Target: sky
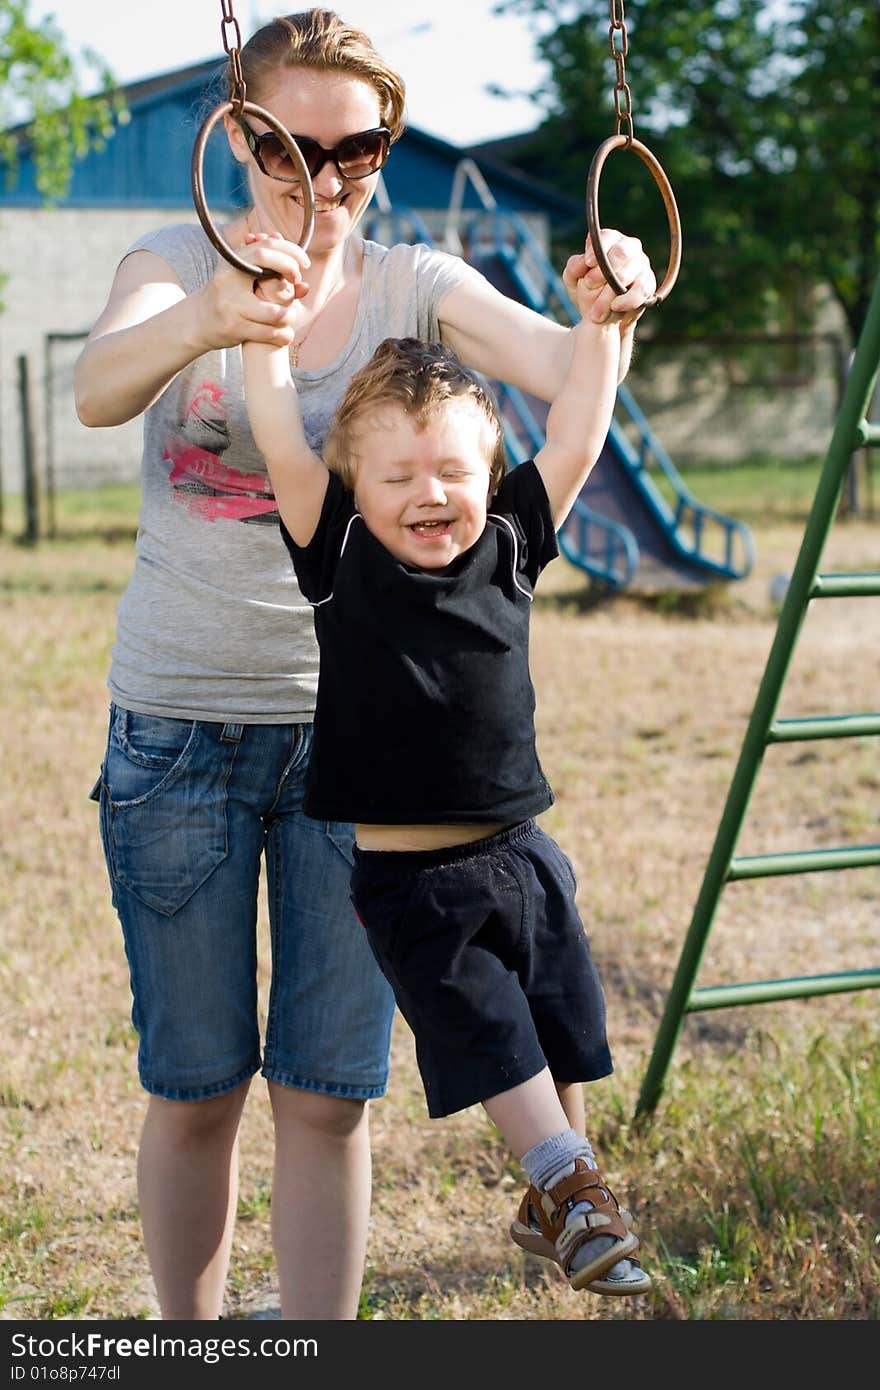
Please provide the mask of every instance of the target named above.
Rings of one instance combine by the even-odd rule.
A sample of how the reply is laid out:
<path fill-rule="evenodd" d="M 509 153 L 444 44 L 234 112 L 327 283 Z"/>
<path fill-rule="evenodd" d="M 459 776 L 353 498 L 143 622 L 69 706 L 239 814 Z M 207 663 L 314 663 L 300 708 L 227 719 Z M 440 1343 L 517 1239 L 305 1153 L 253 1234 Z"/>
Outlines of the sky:
<path fill-rule="evenodd" d="M 534 91 L 544 72 L 535 55 L 534 21 L 528 17 L 492 15 L 494 0 L 337 0 L 327 0 L 346 22 L 365 30 L 385 59 L 403 75 L 407 88 L 407 112 L 409 124 L 457 144 L 471 144 L 531 129 L 540 121 L 541 108 L 524 98 L 491 97 L 485 90 L 490 81 L 518 91 Z M 122 3 L 118 0 L 30 0 L 28 13 L 32 22 L 53 14 L 73 54 L 92 47 L 107 61 L 120 85 L 223 54 L 221 0 L 151 0 L 147 3 Z M 305 4 L 273 5 L 265 0 L 232 0 L 243 40 L 274 15 L 304 8 Z"/>

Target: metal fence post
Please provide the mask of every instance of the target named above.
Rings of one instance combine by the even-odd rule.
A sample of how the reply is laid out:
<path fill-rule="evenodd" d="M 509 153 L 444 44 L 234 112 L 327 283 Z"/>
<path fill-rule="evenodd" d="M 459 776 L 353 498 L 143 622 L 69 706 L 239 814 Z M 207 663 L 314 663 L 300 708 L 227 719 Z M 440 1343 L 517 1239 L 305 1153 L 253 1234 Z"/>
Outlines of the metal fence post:
<path fill-rule="evenodd" d="M 19 406 L 20 410 L 25 510 L 25 527 L 22 539 L 29 543 L 36 543 L 39 535 L 38 489 L 34 443 L 28 361 L 24 354 L 17 356 Z"/>

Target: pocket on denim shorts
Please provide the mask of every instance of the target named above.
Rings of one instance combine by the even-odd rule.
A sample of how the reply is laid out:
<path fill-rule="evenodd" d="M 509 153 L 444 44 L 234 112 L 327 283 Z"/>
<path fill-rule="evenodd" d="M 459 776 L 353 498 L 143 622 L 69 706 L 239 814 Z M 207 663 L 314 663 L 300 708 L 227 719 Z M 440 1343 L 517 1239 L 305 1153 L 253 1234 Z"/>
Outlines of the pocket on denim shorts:
<path fill-rule="evenodd" d="M 170 916 L 183 906 L 227 855 L 227 807 L 226 786 L 235 746 L 218 744 L 208 738 L 197 721 L 157 717 L 115 709 L 103 771 L 104 790 L 102 827 L 111 878 L 157 911 Z"/>
<path fill-rule="evenodd" d="M 327 837 L 350 867 L 353 866 L 354 827 L 351 823 L 334 821 L 325 821 L 324 826 Z"/>

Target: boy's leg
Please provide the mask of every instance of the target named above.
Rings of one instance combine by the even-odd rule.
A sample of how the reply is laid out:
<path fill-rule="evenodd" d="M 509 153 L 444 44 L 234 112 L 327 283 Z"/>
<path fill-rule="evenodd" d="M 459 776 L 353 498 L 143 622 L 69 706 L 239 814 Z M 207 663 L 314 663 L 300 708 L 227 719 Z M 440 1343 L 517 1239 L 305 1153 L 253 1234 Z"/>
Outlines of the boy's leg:
<path fill-rule="evenodd" d="M 573 1286 L 603 1293 L 630 1293 L 646 1291 L 651 1282 L 631 1258 L 638 1246 L 615 1200 L 601 1184 L 591 1144 L 571 1124 L 561 1101 L 566 1100 L 575 1119 L 583 1112 L 583 1101 L 578 1105 L 574 1086 L 555 1085 L 547 1068 L 528 1081 L 483 1102 L 484 1107 L 527 1171 L 532 1186 L 523 1207 L 529 1207 L 532 1193 L 538 1232 L 554 1223 L 552 1242 L 543 1240 L 541 1250 L 528 1242 L 529 1230 L 519 1230 L 522 1220 L 514 1224 L 512 1235 L 528 1249 L 557 1259 Z M 555 1210 L 551 1218 L 542 1204 L 547 1193 Z"/>
<path fill-rule="evenodd" d="M 557 1083 L 554 1090 L 566 1120 L 566 1130 L 544 1136 L 533 1148 L 519 1155 L 531 1183 L 510 1233 L 523 1247 L 559 1260 L 574 1285 L 602 1293 L 635 1293 L 650 1287 L 650 1281 L 631 1257 L 638 1245 L 628 1213 L 622 1210 L 601 1179 L 591 1145 L 585 1135 L 584 1089 L 582 1083 Z M 509 866 L 521 876 L 523 897 L 531 906 L 532 952 L 522 977 L 532 1017 L 550 1072 L 592 1080 L 612 1070 L 605 1034 L 604 996 L 576 903 L 577 885 L 572 865 L 557 843 L 535 826 L 532 834 L 519 843 L 520 858 Z M 610 1256 L 604 1271 L 594 1272 Z M 555 1231 L 552 1242 L 547 1239 L 551 1226 Z"/>
<path fill-rule="evenodd" d="M 521 1159 L 526 1152 L 545 1140 L 568 1129 L 570 1125 L 549 1071 L 545 1069 L 527 1081 L 484 1101 L 483 1105 L 489 1116 L 501 1132 L 517 1159 Z"/>
<path fill-rule="evenodd" d="M 584 1135 L 586 1130 L 586 1121 L 583 1085 L 579 1083 L 564 1083 L 556 1082 L 556 1091 L 569 1125 L 578 1135 Z"/>
<path fill-rule="evenodd" d="M 354 902 L 414 1035 L 418 1062 L 431 1116 L 446 1115 L 481 1101 L 519 1159 L 550 1140 L 555 1142 L 549 1177 L 569 1163 L 573 1174 L 577 1161 L 593 1175 L 592 1196 L 578 1199 L 581 1235 L 565 1237 L 566 1257 L 561 1260 L 555 1242 L 567 1222 L 562 1212 L 548 1253 L 562 1264 L 577 1288 L 602 1275 L 639 1244 L 624 1225 L 612 1195 L 599 1190 L 589 1144 L 572 1128 L 562 1102 L 564 1098 L 580 1126 L 583 1118 L 574 1086 L 556 1090 L 538 1035 L 532 999 L 567 1074 L 595 1078 L 611 1070 L 604 1030 L 604 1003 L 579 920 L 570 903 L 574 886 L 570 868 L 564 886 L 567 916 L 559 933 L 551 923 L 547 949 L 562 949 L 563 998 L 578 1010 L 578 1026 L 557 1018 L 558 984 L 543 990 L 540 957 L 545 945 L 523 930 L 523 922 L 536 920 L 535 904 L 548 893 L 560 898 L 560 866 L 554 857 L 543 885 L 533 888 L 529 848 L 532 840 L 561 852 L 529 822 L 485 839 L 449 850 L 386 854 L 357 850 L 353 886 Z M 570 1271 L 575 1247 L 592 1246 L 583 1270 Z M 602 1205 L 608 1212 L 596 1210 L 588 1223 L 580 1213 Z M 600 1219 L 605 1228 L 600 1238 L 594 1234 Z M 406 951 L 394 948 L 405 937 Z"/>

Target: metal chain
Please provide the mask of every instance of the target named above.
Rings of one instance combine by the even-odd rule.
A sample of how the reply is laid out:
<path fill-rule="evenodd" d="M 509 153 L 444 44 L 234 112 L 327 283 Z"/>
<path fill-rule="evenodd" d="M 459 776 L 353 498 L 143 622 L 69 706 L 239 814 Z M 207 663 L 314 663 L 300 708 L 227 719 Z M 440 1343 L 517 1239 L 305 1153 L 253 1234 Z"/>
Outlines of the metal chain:
<path fill-rule="evenodd" d="M 253 280 L 274 276 L 277 272 L 264 268 L 258 269 L 230 246 L 214 223 L 206 200 L 204 184 L 204 158 L 207 141 L 217 124 L 231 115 L 240 120 L 245 114 L 257 116 L 280 141 L 296 170 L 303 202 L 303 225 L 299 243 L 305 249 L 310 243 L 315 227 L 315 210 L 314 189 L 307 165 L 295 140 L 273 114 L 261 106 L 246 100 L 246 88 L 241 65 L 241 32 L 233 11 L 232 0 L 221 0 L 222 18 L 221 32 L 224 49 L 229 59 L 232 76 L 230 98 L 219 103 L 204 121 L 198 133 L 191 157 L 191 180 L 196 211 L 205 233 L 218 251 L 232 266 L 246 274 Z"/>
<path fill-rule="evenodd" d="M 632 102 L 630 89 L 626 80 L 625 59 L 629 50 L 624 10 L 624 0 L 610 0 L 609 48 L 615 63 L 617 79 L 614 86 L 614 103 L 616 119 L 615 134 L 621 135 L 621 127 L 625 122 L 626 128 L 625 132 L 627 147 L 631 145 L 633 137 Z"/>
<path fill-rule="evenodd" d="M 246 86 L 243 76 L 240 59 L 241 35 L 239 24 L 234 14 L 232 0 L 221 0 L 222 19 L 221 26 L 221 36 L 224 49 L 230 61 L 232 72 L 232 86 L 231 97 L 235 115 L 240 115 L 246 99 Z M 234 42 L 230 43 L 227 37 L 227 26 L 231 26 L 234 33 Z"/>
<path fill-rule="evenodd" d="M 662 195 L 670 229 L 670 254 L 666 274 L 655 294 L 645 302 L 645 307 L 661 303 L 674 285 L 679 272 L 681 256 L 681 223 L 673 191 L 664 170 L 650 150 L 633 136 L 632 103 L 630 89 L 626 81 L 625 60 L 629 50 L 624 11 L 624 0 L 610 0 L 609 44 L 616 68 L 617 78 L 614 88 L 614 102 L 616 114 L 616 134 L 603 142 L 593 157 L 587 180 L 586 203 L 588 230 L 598 265 L 617 295 L 624 295 L 627 287 L 620 282 L 609 262 L 602 243 L 598 193 L 601 173 L 608 155 L 615 149 L 631 150 L 648 167 Z"/>

